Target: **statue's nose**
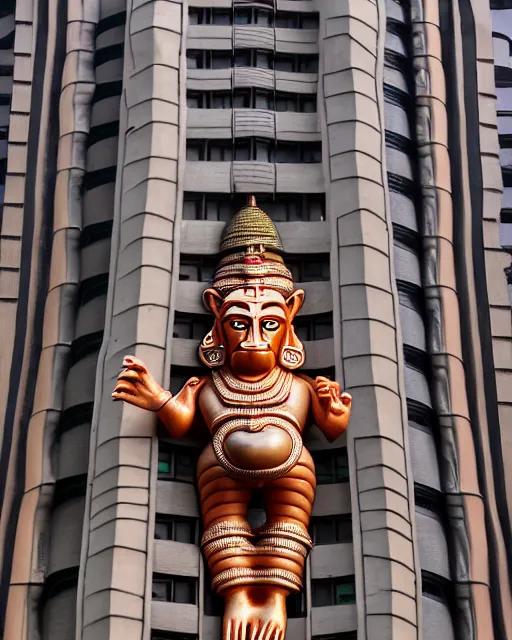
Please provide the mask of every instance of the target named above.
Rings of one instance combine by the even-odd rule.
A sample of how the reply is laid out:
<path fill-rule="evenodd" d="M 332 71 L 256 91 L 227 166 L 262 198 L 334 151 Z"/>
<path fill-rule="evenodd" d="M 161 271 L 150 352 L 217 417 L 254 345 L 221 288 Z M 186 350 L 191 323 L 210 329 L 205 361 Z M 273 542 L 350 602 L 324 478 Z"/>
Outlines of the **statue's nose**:
<path fill-rule="evenodd" d="M 266 341 L 264 341 L 260 331 L 258 321 L 256 320 L 249 329 L 247 340 L 243 341 L 240 346 L 244 349 L 257 351 L 266 350 L 270 349 L 270 344 Z"/>

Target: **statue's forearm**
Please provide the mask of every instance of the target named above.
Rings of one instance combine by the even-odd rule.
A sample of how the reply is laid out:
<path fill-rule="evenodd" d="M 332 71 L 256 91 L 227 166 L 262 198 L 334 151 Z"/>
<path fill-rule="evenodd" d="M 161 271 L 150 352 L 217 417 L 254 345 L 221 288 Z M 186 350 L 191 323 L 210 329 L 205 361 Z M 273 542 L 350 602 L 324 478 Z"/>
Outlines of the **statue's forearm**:
<path fill-rule="evenodd" d="M 157 413 L 158 418 L 164 425 L 172 437 L 179 438 L 185 435 L 193 425 L 196 410 L 195 405 L 195 397 L 193 403 L 184 403 L 178 400 L 178 396 L 169 399 Z"/>
<path fill-rule="evenodd" d="M 157 412 L 158 417 L 173 438 L 179 438 L 183 436 L 189 431 L 193 424 L 196 416 L 198 393 L 206 380 L 204 379 L 192 385 L 190 380 L 186 384 L 176 396 L 172 397 L 169 391 L 169 398 L 161 408 Z"/>
<path fill-rule="evenodd" d="M 327 414 L 327 416 L 325 413 L 315 418 L 315 423 L 325 436 L 329 442 L 333 442 L 344 433 L 347 428 L 349 419 L 347 415 L 335 415 L 331 413 Z"/>

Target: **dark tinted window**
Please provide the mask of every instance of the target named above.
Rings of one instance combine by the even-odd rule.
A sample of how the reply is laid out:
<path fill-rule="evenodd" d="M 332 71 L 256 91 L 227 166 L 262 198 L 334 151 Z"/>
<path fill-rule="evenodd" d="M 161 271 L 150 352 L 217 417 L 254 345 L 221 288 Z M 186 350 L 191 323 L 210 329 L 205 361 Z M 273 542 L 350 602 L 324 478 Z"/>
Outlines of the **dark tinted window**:
<path fill-rule="evenodd" d="M 347 452 L 346 448 L 328 450 L 311 452 L 315 463 L 315 470 L 318 484 L 327 484 L 345 482 L 349 482 L 349 473 Z"/>
<path fill-rule="evenodd" d="M 159 540 L 170 540 L 178 542 L 193 544 L 197 542 L 196 536 L 197 528 L 197 520 L 190 518 L 179 518 L 169 517 L 157 514 L 155 525 L 155 538 Z"/>
<path fill-rule="evenodd" d="M 161 443 L 159 448 L 158 457 L 158 479 L 163 480 L 173 480 L 192 483 L 195 481 L 197 458 L 197 451 L 193 449 L 189 449 L 185 447 L 175 447 L 167 446 Z"/>
<path fill-rule="evenodd" d="M 312 580 L 312 603 L 314 607 L 331 606 L 336 605 L 355 604 L 355 582 L 353 576 L 345 578 L 339 578 L 324 580 Z"/>
<path fill-rule="evenodd" d="M 152 586 L 152 600 L 189 604 L 197 604 L 197 579 L 173 576 L 154 576 Z"/>
<path fill-rule="evenodd" d="M 352 541 L 352 519 L 350 515 L 342 515 L 344 516 L 320 517 L 311 518 L 310 529 L 313 540 L 316 545 L 344 543 Z"/>

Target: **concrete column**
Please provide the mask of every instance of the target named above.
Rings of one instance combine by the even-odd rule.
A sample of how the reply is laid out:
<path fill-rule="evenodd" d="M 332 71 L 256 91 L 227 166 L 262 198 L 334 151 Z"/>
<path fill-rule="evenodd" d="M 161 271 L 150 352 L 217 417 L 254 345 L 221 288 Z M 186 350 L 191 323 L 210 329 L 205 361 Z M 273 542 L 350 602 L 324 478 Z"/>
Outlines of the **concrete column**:
<path fill-rule="evenodd" d="M 325 177 L 327 185 L 327 208 L 332 234 L 332 273 L 334 308 L 337 380 L 354 395 L 354 410 L 347 438 L 349 454 L 358 616 L 358 636 L 359 640 L 416 639 L 421 637 L 420 602 L 421 583 L 414 524 L 414 498 L 409 455 L 401 341 L 385 165 L 382 80 L 385 27 L 385 4 L 379 0 L 319 0 L 316 5 L 320 13 L 320 45 L 319 104 L 325 104 L 321 119 Z"/>
<path fill-rule="evenodd" d="M 155 500 L 155 478 L 151 474 L 152 456 L 156 456 L 155 415 L 124 404 L 112 402 L 111 392 L 125 354 L 131 353 L 144 360 L 155 377 L 164 385 L 169 381 L 167 349 L 177 212 L 180 144 L 178 128 L 186 129 L 180 105 L 180 56 L 182 32 L 182 3 L 166 0 L 130 0 L 127 7 L 123 92 L 121 104 L 119 148 L 109 286 L 104 340 L 98 363 L 94 413 L 92 427 L 86 511 L 78 592 L 77 639 L 139 639 L 149 631 L 153 537 L 153 525 L 150 506 Z"/>

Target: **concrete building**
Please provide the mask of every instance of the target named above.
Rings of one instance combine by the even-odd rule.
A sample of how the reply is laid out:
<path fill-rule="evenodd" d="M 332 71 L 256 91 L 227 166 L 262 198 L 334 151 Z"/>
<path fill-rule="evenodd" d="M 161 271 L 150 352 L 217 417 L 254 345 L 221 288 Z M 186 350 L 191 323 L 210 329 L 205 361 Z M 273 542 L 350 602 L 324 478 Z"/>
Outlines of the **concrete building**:
<path fill-rule="evenodd" d="M 504 0 L 408 0 L 3 0 L 0 4 L 0 266 L 0 581 L 0 626 L 5 640 L 220 640 L 220 603 L 211 593 L 198 545 L 200 523 L 194 479 L 197 442 L 171 442 L 158 428 L 153 415 L 111 401 L 110 394 L 125 353 L 136 353 L 173 392 L 198 369 L 197 344 L 212 325 L 199 297 L 212 273 L 223 225 L 251 194 L 276 222 L 286 250 L 286 261 L 308 297 L 296 328 L 307 349 L 306 372 L 334 376 L 355 398 L 348 435 L 330 446 L 312 426 L 307 439 L 317 464 L 318 489 L 311 530 L 316 545 L 308 560 L 305 592 L 289 599 L 289 640 L 504 640 L 512 638 L 512 328 L 510 251 L 512 247 L 512 1 Z"/>

